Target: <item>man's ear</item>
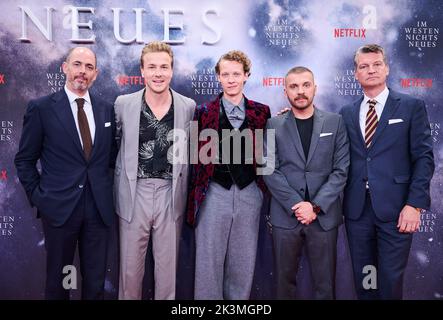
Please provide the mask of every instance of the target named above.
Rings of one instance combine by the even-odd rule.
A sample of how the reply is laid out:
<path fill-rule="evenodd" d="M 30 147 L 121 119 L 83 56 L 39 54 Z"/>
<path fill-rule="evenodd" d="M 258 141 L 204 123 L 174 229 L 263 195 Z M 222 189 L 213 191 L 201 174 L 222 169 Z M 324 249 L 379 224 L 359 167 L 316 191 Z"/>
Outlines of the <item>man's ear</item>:
<path fill-rule="evenodd" d="M 96 67 L 95 72 L 94 80 L 96 80 L 97 77 L 99 73 L 99 69 L 97 68 Z"/>
<path fill-rule="evenodd" d="M 66 61 L 62 63 L 62 69 L 63 73 L 65 73 L 66 75 L 67 71 L 66 73 L 66 69 L 68 66 Z"/>

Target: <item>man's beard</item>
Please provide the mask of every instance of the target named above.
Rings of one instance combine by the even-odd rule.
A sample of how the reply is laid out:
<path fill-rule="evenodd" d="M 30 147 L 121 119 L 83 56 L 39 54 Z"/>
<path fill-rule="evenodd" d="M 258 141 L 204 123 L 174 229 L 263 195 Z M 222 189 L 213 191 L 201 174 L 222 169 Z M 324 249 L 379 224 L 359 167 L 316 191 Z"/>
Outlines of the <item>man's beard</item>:
<path fill-rule="evenodd" d="M 72 82 L 73 87 L 75 90 L 79 90 L 83 91 L 88 89 L 90 84 L 92 84 L 87 82 L 86 78 L 78 76 L 76 76 Z M 75 80 L 78 78 L 80 78 L 84 81 L 80 83 Z"/>
<path fill-rule="evenodd" d="M 81 91 L 88 89 L 88 85 L 86 84 L 74 82 L 73 87 L 77 90 L 83 90 Z"/>
<path fill-rule="evenodd" d="M 296 101 L 290 100 L 289 101 L 292 107 L 298 110 L 304 110 L 308 108 L 312 103 L 312 100 L 309 100 L 306 96 L 302 95 L 303 96 L 298 96 L 297 99 L 302 98 L 306 100 L 307 100 L 307 102 L 305 106 L 300 106 L 296 105 Z"/>

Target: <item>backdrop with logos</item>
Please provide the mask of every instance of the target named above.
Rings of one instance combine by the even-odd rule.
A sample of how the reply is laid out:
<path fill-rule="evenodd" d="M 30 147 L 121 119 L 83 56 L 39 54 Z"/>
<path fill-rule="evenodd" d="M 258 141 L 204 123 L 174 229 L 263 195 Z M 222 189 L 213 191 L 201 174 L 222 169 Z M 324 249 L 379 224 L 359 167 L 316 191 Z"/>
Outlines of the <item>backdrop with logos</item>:
<path fill-rule="evenodd" d="M 431 185 L 432 207 L 422 214 L 422 225 L 415 235 L 405 278 L 405 299 L 442 299 L 443 295 L 443 170 L 443 149 L 441 138 L 443 87 L 443 44 L 439 32 L 443 25 L 443 2 L 439 0 L 416 1 L 404 0 L 337 0 L 326 2 L 322 0 L 227 0 L 223 1 L 133 0 L 77 0 L 2 0 L 0 6 L 0 273 L 0 299 L 42 299 L 44 292 L 45 258 L 44 239 L 40 221 L 35 216 L 35 210 L 30 207 L 16 175 L 13 160 L 18 148 L 25 108 L 29 100 L 61 90 L 66 82 L 61 65 L 69 48 L 79 45 L 88 46 L 97 52 L 99 75 L 91 90 L 112 103 L 118 95 L 139 90 L 144 85 L 139 70 L 140 53 L 144 44 L 152 40 L 161 40 L 172 44 L 175 56 L 173 88 L 200 103 L 211 99 L 222 91 L 213 68 L 221 54 L 233 49 L 245 51 L 252 61 L 252 73 L 246 85 L 246 96 L 269 105 L 274 114 L 288 103 L 283 94 L 284 75 L 292 66 L 303 65 L 313 70 L 318 88 L 314 104 L 321 109 L 338 112 L 343 105 L 357 99 L 363 92 L 354 77 L 353 52 L 365 43 L 379 43 L 387 50 L 390 69 L 388 81 L 390 88 L 421 98 L 426 102 L 433 138 L 436 169 Z M 271 239 L 263 220 L 260 229 L 259 244 L 252 299 L 273 299 L 273 263 Z M 192 299 L 194 247 L 192 230 L 185 226 L 182 235 L 178 279 L 177 298 Z M 338 299 L 354 299 L 354 295 L 349 254 L 345 235 L 341 227 L 338 244 L 337 295 Z M 115 300 L 118 290 L 118 235 L 115 228 L 110 242 L 106 298 Z M 299 298 L 311 298 L 309 266 L 304 258 L 299 269 Z M 145 298 L 152 298 L 152 258 L 148 255 Z M 73 298 L 79 298 L 78 290 L 73 290 Z"/>

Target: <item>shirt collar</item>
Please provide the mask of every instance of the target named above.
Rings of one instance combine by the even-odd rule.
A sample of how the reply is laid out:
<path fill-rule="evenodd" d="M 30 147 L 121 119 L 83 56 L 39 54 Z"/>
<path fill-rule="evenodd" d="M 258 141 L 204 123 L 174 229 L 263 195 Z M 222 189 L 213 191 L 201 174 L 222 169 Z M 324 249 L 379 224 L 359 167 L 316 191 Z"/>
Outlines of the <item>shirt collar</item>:
<path fill-rule="evenodd" d="M 388 98 L 389 92 L 389 90 L 386 86 L 383 91 L 380 94 L 373 98 L 373 99 L 377 101 L 377 103 L 383 106 L 385 105 Z M 370 98 L 365 94 L 364 95 L 364 100 L 363 100 L 365 104 L 369 101 L 367 100 L 373 100 Z"/>
<path fill-rule="evenodd" d="M 85 99 L 85 100 L 88 104 L 92 105 L 89 93 L 89 91 L 87 91 L 85 95 L 83 97 L 79 97 L 79 96 L 68 89 L 66 85 L 65 84 L 64 89 L 68 97 L 70 104 L 74 103 L 77 98 L 81 98 Z"/>
<path fill-rule="evenodd" d="M 142 110 L 149 109 L 152 113 L 152 111 L 147 103 L 145 98 L 146 88 L 144 88 L 142 95 Z M 169 110 L 168 113 L 171 111 L 174 111 L 174 96 L 170 87 L 169 90 L 171 97 L 171 105 Z"/>
<path fill-rule="evenodd" d="M 226 112 L 230 114 L 237 105 L 235 105 L 231 102 L 223 97 L 222 98 L 222 102 Z M 238 106 L 242 112 L 245 108 L 245 100 L 243 96 Z"/>

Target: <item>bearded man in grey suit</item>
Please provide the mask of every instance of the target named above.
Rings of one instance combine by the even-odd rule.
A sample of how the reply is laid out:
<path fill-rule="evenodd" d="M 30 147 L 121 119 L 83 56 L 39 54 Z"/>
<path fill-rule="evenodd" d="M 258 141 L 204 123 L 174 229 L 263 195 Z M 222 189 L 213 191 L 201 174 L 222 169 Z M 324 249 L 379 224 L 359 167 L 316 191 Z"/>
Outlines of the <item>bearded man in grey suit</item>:
<path fill-rule="evenodd" d="M 186 202 L 188 179 L 187 150 L 189 126 L 193 116 L 195 105 L 193 100 L 179 94 L 169 87 L 173 74 L 173 54 L 170 46 L 165 43 L 154 41 L 144 46 L 141 56 L 141 73 L 145 80 L 146 88 L 134 93 L 120 96 L 116 99 L 115 106 L 117 137 L 121 141 L 115 169 L 115 185 L 116 211 L 120 218 L 120 268 L 119 299 L 141 299 L 146 255 L 150 235 L 153 243 L 155 296 L 156 300 L 175 299 L 176 275 L 179 237 Z"/>
<path fill-rule="evenodd" d="M 277 299 L 295 299 L 297 271 L 303 246 L 305 245 L 312 275 L 315 299 L 335 299 L 336 242 L 338 226 L 343 222 L 341 196 L 345 186 L 349 164 L 349 144 L 344 124 L 340 115 L 323 111 L 315 107 L 313 101 L 316 91 L 313 72 L 305 67 L 293 67 L 287 74 L 285 80 L 285 93 L 292 107 L 291 111 L 268 120 L 267 130 L 275 130 L 275 152 L 267 153 L 267 163 L 275 163 L 275 169 L 271 175 L 264 175 L 264 179 L 272 195 L 270 211 L 277 283 Z M 270 144 L 267 140 L 266 151 Z"/>

